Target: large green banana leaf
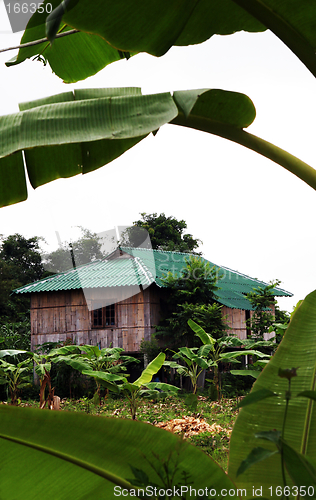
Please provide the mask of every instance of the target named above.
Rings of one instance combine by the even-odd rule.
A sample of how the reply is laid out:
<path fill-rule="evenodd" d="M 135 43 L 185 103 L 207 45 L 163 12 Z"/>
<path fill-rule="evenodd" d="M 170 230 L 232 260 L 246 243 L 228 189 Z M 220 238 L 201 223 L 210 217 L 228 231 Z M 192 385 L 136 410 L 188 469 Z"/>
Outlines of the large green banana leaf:
<path fill-rule="evenodd" d="M 173 119 L 179 113 L 170 93 L 142 97 L 140 89 L 135 88 L 120 89 L 96 89 L 78 90 L 19 105 L 22 112 L 0 117 L 0 207 L 24 200 L 27 196 L 22 151 L 24 151 L 26 167 L 31 184 L 34 188 L 58 178 L 74 176 L 80 173 L 87 173 L 108 163 L 139 142 L 147 135 Z"/>
<path fill-rule="evenodd" d="M 60 30 L 68 30 L 74 27 L 85 32 L 85 36 L 78 33 L 55 40 L 53 47 L 46 43 L 21 49 L 17 57 L 7 64 L 17 64 L 40 53 L 46 58 L 55 73 L 67 82 L 73 82 L 85 78 L 94 74 L 106 65 L 117 60 L 126 53 L 148 52 L 161 57 L 173 44 L 182 45 L 201 43 L 215 34 L 230 34 L 240 30 L 251 31 L 263 31 L 265 27 L 231 0 L 154 0 L 148 3 L 141 0 L 128 1 L 124 0 L 97 0 L 93 2 L 89 0 L 81 0 L 73 8 L 69 8 L 63 19 Z M 45 18 L 43 14 L 36 13 L 30 20 L 20 43 L 27 43 L 45 37 Z M 52 0 L 53 8 L 59 4 L 61 0 Z"/>
<path fill-rule="evenodd" d="M 87 33 L 89 38 L 85 38 L 77 34 L 56 40 L 56 48 L 52 49 L 46 44 L 21 49 L 14 63 L 18 63 L 37 54 L 43 54 L 48 60 L 55 72 L 66 81 L 85 78 L 122 56 L 122 52 L 146 52 L 160 57 L 173 45 L 186 45 L 200 43 L 208 39 L 214 34 L 230 34 L 240 30 L 249 31 L 262 31 L 267 27 L 277 35 L 302 61 L 315 76 L 316 66 L 315 5 L 311 0 L 289 0 L 285 2 L 277 0 L 153 0 L 149 3 L 138 0 L 131 2 L 127 0 L 97 0 L 93 3 L 88 0 L 81 0 L 77 4 L 70 8 L 63 18 L 61 29 L 69 29 L 73 27 Z M 32 17 L 20 43 L 41 39 L 44 35 L 44 16 L 37 13 Z M 73 57 L 69 69 L 60 55 L 64 54 L 71 49 Z M 92 34 L 97 34 L 113 48 L 108 48 L 103 44 L 98 44 Z M 77 44 L 70 42 L 68 38 L 76 38 Z M 52 1 L 54 7 L 59 4 L 59 0 Z M 78 53 L 81 59 L 75 58 Z"/>
<path fill-rule="evenodd" d="M 195 489 L 215 488 L 220 499 L 235 487 L 221 468 L 199 449 L 186 443 L 177 436 L 148 424 L 130 420 L 99 418 L 82 414 L 34 409 L 11 407 L 0 405 L 0 457 L 1 469 L 0 498 L 7 500 L 23 500 L 27 498 L 55 500 L 113 499 L 117 497 L 114 493 L 114 485 L 118 486 L 116 492 L 132 486 L 128 479 L 133 477 L 130 465 L 148 475 L 150 484 L 164 485 L 148 462 L 149 460 L 155 467 L 170 457 L 169 466 L 177 458 L 179 462 L 174 484 L 183 482 L 183 472 L 187 475 L 187 482 Z M 236 495 L 229 498 L 237 499 Z M 221 495 L 223 489 L 227 490 Z"/>
<path fill-rule="evenodd" d="M 284 435 L 285 441 L 297 451 L 313 459 L 316 457 L 316 415 L 313 401 L 305 397 L 295 397 L 299 392 L 315 390 L 316 358 L 316 291 L 313 291 L 303 302 L 294 314 L 283 339 L 275 354 L 258 378 L 253 387 L 253 392 L 264 389 L 277 393 L 278 397 L 269 398 L 242 408 L 235 424 L 231 438 L 229 461 L 229 476 L 236 481 L 238 487 L 247 489 L 249 499 L 253 497 L 252 488 L 256 489 L 263 487 L 262 497 L 277 498 L 276 487 L 283 486 L 281 467 L 281 455 L 277 454 L 252 466 L 245 472 L 236 478 L 236 473 L 242 461 L 248 456 L 252 449 L 260 447 L 272 450 L 276 449 L 273 443 L 255 438 L 255 434 L 263 431 L 282 430 L 285 407 L 285 392 L 288 388 L 288 382 L 286 378 L 279 378 L 278 373 L 279 368 L 284 369 L 298 368 L 296 377 L 292 378 L 291 387 L 292 398 L 289 404 Z M 273 496 L 271 497 L 268 487 L 272 487 Z M 293 484 L 287 475 L 287 481 L 289 485 Z"/>
<path fill-rule="evenodd" d="M 49 63 L 53 72 L 67 83 L 71 83 L 84 79 L 97 73 L 107 65 L 123 58 L 124 54 L 110 45 L 100 36 L 83 31 L 57 39 L 52 46 L 47 40 L 35 46 L 28 46 L 20 50 L 17 56 L 16 56 L 6 63 L 8 67 L 22 62 L 26 59 L 39 55 L 42 61 Z M 25 44 L 33 41 L 46 38 L 45 29 L 45 19 L 39 22 L 40 14 L 35 14 L 30 20 L 27 28 L 21 39 L 21 43 Z M 69 31 L 71 28 L 63 25 L 60 30 L 61 33 Z M 51 2 L 54 5 L 58 5 L 59 1 L 55 0 Z"/>
<path fill-rule="evenodd" d="M 248 147 L 273 160 L 295 174 L 316 190 L 316 171 L 305 163 L 267 142 L 242 130 L 251 124 L 255 117 L 255 109 L 249 97 L 239 93 L 206 89 L 175 92 L 173 96 L 168 93 L 141 96 L 140 89 L 128 88 L 118 89 L 81 89 L 22 104 L 18 113 L 0 117 L 0 207 L 25 200 L 27 196 L 22 151 L 24 151 L 26 168 L 31 183 L 34 188 L 61 177 L 68 177 L 92 171 L 112 161 L 144 138 L 151 132 L 155 132 L 164 124 L 168 123 L 190 127 L 224 137 Z"/>

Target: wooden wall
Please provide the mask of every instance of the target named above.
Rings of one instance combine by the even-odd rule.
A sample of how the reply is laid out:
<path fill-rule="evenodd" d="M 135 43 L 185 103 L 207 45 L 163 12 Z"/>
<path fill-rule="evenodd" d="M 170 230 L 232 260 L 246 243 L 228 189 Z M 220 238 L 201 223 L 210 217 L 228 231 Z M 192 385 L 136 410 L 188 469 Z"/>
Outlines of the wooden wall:
<path fill-rule="evenodd" d="M 71 291 L 49 292 L 35 293 L 31 294 L 31 308 L 30 312 L 31 326 L 31 345 L 32 349 L 38 344 L 45 342 L 63 342 L 68 337 L 74 338 L 75 332 L 89 330 L 90 324 L 90 314 L 87 307 L 82 290 L 73 290 Z"/>
<path fill-rule="evenodd" d="M 161 300 L 165 292 L 154 284 L 130 297 L 120 300 L 122 291 L 117 291 L 116 314 L 117 321 L 115 326 L 100 328 L 92 328 L 92 317 L 91 313 L 93 301 L 100 300 L 100 289 L 89 290 L 87 301 L 82 290 L 76 290 L 53 292 L 31 293 L 31 344 L 33 350 L 36 345 L 46 342 L 64 342 L 68 336 L 78 345 L 83 344 L 99 345 L 101 348 L 110 346 L 123 348 L 127 352 L 138 352 L 142 339 L 150 340 L 152 334 L 161 317 Z M 241 339 L 247 338 L 246 317 L 246 310 L 233 309 L 223 306 L 222 313 L 228 326 L 227 334 L 235 335 Z"/>
<path fill-rule="evenodd" d="M 87 304 L 83 290 L 35 293 L 31 294 L 31 342 L 32 350 L 37 345 L 46 342 L 64 342 L 67 337 L 72 339 L 77 345 L 84 344 L 100 345 L 101 348 L 110 346 L 121 347 L 128 352 L 138 352 L 142 339 L 150 340 L 152 332 L 159 319 L 160 311 L 159 290 L 155 287 L 149 287 L 130 297 L 116 303 L 116 325 L 104 328 L 92 328 L 92 318 L 91 311 L 93 301 L 100 299 L 100 294 L 97 289 L 94 294 L 90 290 Z"/>
<path fill-rule="evenodd" d="M 230 327 L 227 331 L 227 335 L 235 335 L 242 340 L 247 338 L 246 310 L 234 309 L 229 308 L 226 306 L 222 306 L 222 315 L 224 316 L 226 324 Z M 264 340 L 269 340 L 275 336 L 275 332 L 268 334 L 264 334 Z M 275 305 L 273 303 L 270 307 L 271 309 L 271 313 L 274 317 L 275 313 Z M 251 319 L 253 315 L 253 311 L 249 311 Z"/>
<path fill-rule="evenodd" d="M 242 340 L 247 338 L 246 315 L 246 310 L 234 309 L 224 306 L 222 308 L 222 314 L 226 323 L 229 328 L 227 330 L 227 334 L 236 336 Z"/>

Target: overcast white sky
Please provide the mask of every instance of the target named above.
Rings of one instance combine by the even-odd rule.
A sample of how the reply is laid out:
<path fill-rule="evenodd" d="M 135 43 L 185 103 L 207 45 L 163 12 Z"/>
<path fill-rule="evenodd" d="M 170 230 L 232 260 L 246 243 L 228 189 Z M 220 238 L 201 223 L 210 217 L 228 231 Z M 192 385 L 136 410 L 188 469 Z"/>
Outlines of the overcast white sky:
<path fill-rule="evenodd" d="M 7 235 L 18 232 L 26 236 L 44 236 L 51 246 L 57 246 L 55 230 L 65 239 L 72 234 L 73 227 L 80 226 L 99 232 L 121 225 L 127 225 L 138 219 L 140 212 L 164 213 L 186 221 L 189 233 L 203 241 L 201 248 L 204 257 L 215 263 L 265 281 L 279 279 L 283 288 L 294 293 L 294 297 L 279 300 L 280 307 L 291 311 L 296 302 L 316 288 L 315 257 L 316 236 L 315 227 L 316 192 L 278 165 L 238 145 L 212 135 L 167 124 L 155 137 L 151 136 L 110 164 L 92 173 L 54 182 L 34 190 L 29 186 L 29 200 L 0 210 L 0 233 Z M 257 117 L 249 131 L 283 148 L 316 168 L 315 139 L 316 95 L 314 78 L 300 62 L 271 32 L 260 34 L 241 33 L 231 36 L 213 38 L 201 45 L 172 49 L 160 60 L 144 54 L 111 65 L 95 76 L 74 85 L 66 85 L 39 62 L 27 62 L 9 69 L 3 64 L 14 55 L 15 51 L 0 54 L 1 115 L 18 112 L 18 103 L 78 88 L 139 86 L 145 94 L 194 88 L 219 88 L 246 93 L 253 101 L 257 110 Z M 0 1 L 0 49 L 18 44 L 22 33 L 11 35 L 3 5 Z"/>

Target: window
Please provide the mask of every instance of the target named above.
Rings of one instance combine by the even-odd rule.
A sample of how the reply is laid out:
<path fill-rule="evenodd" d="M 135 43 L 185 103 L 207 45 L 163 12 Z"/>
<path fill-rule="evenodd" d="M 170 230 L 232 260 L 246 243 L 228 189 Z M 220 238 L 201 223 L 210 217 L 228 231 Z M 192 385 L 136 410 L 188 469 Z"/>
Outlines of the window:
<path fill-rule="evenodd" d="M 102 327 L 103 325 L 103 313 L 102 315 L 103 310 L 104 309 L 101 308 L 93 310 L 93 326 L 96 327 Z"/>
<path fill-rule="evenodd" d="M 115 304 L 111 304 L 111 305 L 105 307 L 105 326 L 110 326 L 115 325 Z"/>
<path fill-rule="evenodd" d="M 106 327 L 115 326 L 116 323 L 115 304 L 112 304 L 108 306 L 95 309 L 92 312 L 92 326 L 95 328 L 99 328 Z"/>

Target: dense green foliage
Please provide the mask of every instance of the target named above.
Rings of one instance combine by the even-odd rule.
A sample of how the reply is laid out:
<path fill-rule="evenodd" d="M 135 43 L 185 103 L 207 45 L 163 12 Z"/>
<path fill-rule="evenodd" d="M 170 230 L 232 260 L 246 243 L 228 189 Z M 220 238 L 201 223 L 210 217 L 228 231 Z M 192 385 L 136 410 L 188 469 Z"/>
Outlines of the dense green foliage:
<path fill-rule="evenodd" d="M 253 314 L 250 320 L 248 320 L 248 326 L 251 332 L 251 337 L 257 340 L 264 340 L 264 335 L 268 333 L 271 326 L 275 322 L 275 317 L 272 313 L 271 306 L 275 305 L 277 301 L 274 299 L 273 289 L 280 284 L 280 281 L 275 281 L 264 287 L 259 287 L 248 293 L 247 297 L 253 308 Z"/>
<path fill-rule="evenodd" d="M 164 281 L 169 290 L 168 299 L 164 304 L 164 317 L 159 324 L 157 328 L 157 337 L 163 339 L 166 344 L 169 348 L 173 349 L 184 346 L 191 347 L 199 344 L 191 329 L 188 325 L 188 320 L 192 319 L 197 322 L 204 328 L 211 332 L 214 338 L 219 338 L 227 328 L 222 317 L 221 306 L 216 302 L 214 293 L 217 288 L 217 277 L 214 270 L 210 264 L 199 257 L 192 256 L 188 258 L 186 267 L 182 271 L 180 276 L 175 276 L 170 273 L 167 275 Z"/>
<path fill-rule="evenodd" d="M 44 270 L 42 263 L 39 244 L 41 238 L 33 237 L 28 239 L 18 233 L 7 237 L 2 237 L 0 249 L 0 321 L 1 325 L 7 322 L 17 323 L 29 320 L 29 298 L 25 296 L 11 295 L 13 290 L 34 281 L 38 280 L 43 276 Z"/>
<path fill-rule="evenodd" d="M 12 322 L 8 321 L 4 323 L 0 326 L 0 349 L 13 349 L 30 350 L 31 346 L 31 328 L 30 321 L 28 317 L 28 310 L 23 321 L 16 322 Z"/>
<path fill-rule="evenodd" d="M 120 392 L 117 383 L 125 380 L 127 370 L 126 365 L 138 362 L 134 357 L 123 355 L 123 348 L 113 347 L 100 349 L 98 346 L 86 345 L 81 346 L 71 345 L 67 345 L 51 351 L 50 355 L 55 363 L 64 363 L 76 370 L 79 370 L 82 374 L 95 379 L 96 385 L 96 390 L 94 396 L 95 402 L 101 404 L 101 386 L 105 386 L 106 390 L 111 390 L 115 392 Z"/>
<path fill-rule="evenodd" d="M 178 220 L 172 216 L 166 216 L 163 212 L 159 215 L 156 213 L 151 214 L 141 213 L 141 219 L 133 222 L 134 225 L 146 229 L 150 237 L 152 249 L 170 251 L 195 253 L 201 241 L 193 238 L 192 234 L 183 234 L 187 227 L 185 220 Z"/>

